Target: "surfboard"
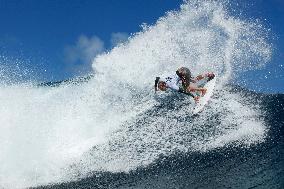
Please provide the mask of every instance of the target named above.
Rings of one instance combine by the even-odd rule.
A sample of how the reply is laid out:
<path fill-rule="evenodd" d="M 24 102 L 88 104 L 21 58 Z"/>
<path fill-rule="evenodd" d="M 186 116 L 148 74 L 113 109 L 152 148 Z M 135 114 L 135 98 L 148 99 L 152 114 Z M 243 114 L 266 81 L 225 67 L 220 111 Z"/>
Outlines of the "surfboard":
<path fill-rule="evenodd" d="M 197 103 L 193 109 L 193 114 L 196 114 L 202 111 L 204 107 L 208 102 L 213 94 L 215 86 L 216 80 L 216 75 L 212 80 L 208 81 L 204 86 L 207 90 L 206 94 L 202 97 L 201 96 L 198 103 Z"/>

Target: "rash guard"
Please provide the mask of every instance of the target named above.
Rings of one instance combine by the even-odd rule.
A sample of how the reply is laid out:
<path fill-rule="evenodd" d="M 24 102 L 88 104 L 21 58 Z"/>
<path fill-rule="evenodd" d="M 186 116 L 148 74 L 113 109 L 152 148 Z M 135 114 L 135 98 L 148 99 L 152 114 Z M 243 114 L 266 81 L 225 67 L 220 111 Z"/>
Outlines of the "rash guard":
<path fill-rule="evenodd" d="M 179 87 L 180 83 L 181 80 L 178 75 L 175 74 L 175 75 L 159 79 L 161 80 L 159 81 L 163 81 L 166 82 L 166 86 L 171 89 L 177 91 L 181 90 L 180 85 Z"/>
<path fill-rule="evenodd" d="M 171 89 L 178 92 L 183 93 L 190 96 L 194 98 L 195 96 L 191 93 L 185 92 L 185 90 L 183 89 L 181 82 L 182 84 L 181 78 L 176 74 L 172 76 L 170 76 L 159 80 L 162 81 L 166 82 L 166 86 Z"/>

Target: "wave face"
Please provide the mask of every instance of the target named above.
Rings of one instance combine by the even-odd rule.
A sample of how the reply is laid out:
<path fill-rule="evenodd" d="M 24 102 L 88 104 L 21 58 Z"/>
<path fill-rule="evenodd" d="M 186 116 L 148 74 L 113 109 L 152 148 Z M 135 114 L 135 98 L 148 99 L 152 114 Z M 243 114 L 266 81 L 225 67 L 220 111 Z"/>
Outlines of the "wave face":
<path fill-rule="evenodd" d="M 252 145 L 249 148 L 241 146 L 235 145 L 236 143 L 227 144 L 226 146 L 205 151 L 190 151 L 186 153 L 179 151 L 170 152 L 171 155 L 162 155 L 151 165 L 142 167 L 129 172 L 101 172 L 77 181 L 45 186 L 39 188 L 46 188 L 50 189 L 55 188 L 111 188 L 115 189 L 136 188 L 162 188 L 241 188 L 283 188 L 283 180 L 284 176 L 283 161 L 284 150 L 283 146 L 284 142 L 283 137 L 284 119 L 282 115 L 284 114 L 284 95 L 270 95 L 256 94 L 237 87 L 229 87 L 231 92 L 237 93 L 241 95 L 251 96 L 251 102 L 258 103 L 261 109 L 266 112 L 261 117 L 265 123 L 269 130 L 266 134 L 266 141 Z M 220 114 L 214 114 L 214 118 L 206 120 L 211 127 L 199 128 L 200 131 L 204 132 L 204 136 L 211 134 L 210 131 L 214 131 L 217 119 L 220 118 Z M 189 116 L 185 119 L 189 122 L 193 119 L 198 119 Z M 180 134 L 173 136 L 177 138 Z M 188 137 L 187 140 L 192 140 Z M 182 142 L 186 141 L 185 138 Z"/>
<path fill-rule="evenodd" d="M 19 85 L 8 86 L 2 85 L 0 91 L 0 124 L 0 163 L 5 166 L 0 166 L 0 186 L 5 188 L 16 187 L 21 188 L 76 180 L 88 177 L 94 174 L 98 176 L 104 173 L 129 173 L 138 169 L 148 168 L 163 157 L 170 157 L 176 154 L 206 153 L 228 147 L 249 149 L 266 141 L 270 127 L 263 118 L 265 111 L 258 102 L 253 101 L 254 97 L 245 96 L 230 89 L 227 84 L 239 73 L 251 69 L 253 70 L 265 65 L 271 58 L 271 46 L 267 39 L 267 31 L 256 21 L 242 20 L 230 15 L 226 7 L 217 2 L 205 1 L 196 1 L 189 3 L 184 3 L 178 11 L 169 12 L 152 26 L 144 25 L 142 31 L 132 36 L 127 42 L 94 59 L 93 66 L 95 74 L 87 81 L 72 86 L 72 81 L 63 83 L 54 87 Z M 179 66 L 185 66 L 191 69 L 194 74 L 210 71 L 215 72 L 218 76 L 216 91 L 209 106 L 197 117 L 191 116 L 192 100 L 185 96 L 169 93 L 154 95 L 153 90 L 153 80 L 155 76 L 173 73 Z"/>

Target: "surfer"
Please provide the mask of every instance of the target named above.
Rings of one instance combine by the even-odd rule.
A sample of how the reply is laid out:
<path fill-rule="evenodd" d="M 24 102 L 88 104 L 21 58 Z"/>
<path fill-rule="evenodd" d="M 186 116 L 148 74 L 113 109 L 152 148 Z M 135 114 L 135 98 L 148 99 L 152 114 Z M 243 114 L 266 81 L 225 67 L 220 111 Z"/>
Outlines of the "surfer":
<path fill-rule="evenodd" d="M 201 92 L 201 96 L 204 96 L 206 92 L 206 89 L 204 88 L 197 87 L 191 84 L 191 83 L 195 83 L 200 80 L 206 78 L 207 80 L 208 81 L 214 78 L 216 76 L 212 73 L 208 73 L 201 75 L 199 75 L 195 78 L 192 77 L 189 69 L 185 67 L 181 67 L 175 72 L 177 73 L 172 76 L 164 78 L 156 77 L 155 84 L 155 91 L 159 90 L 158 89 L 162 91 L 166 91 L 168 88 L 178 92 L 186 94 L 194 98 L 195 102 L 198 102 L 200 97 L 197 92 Z"/>

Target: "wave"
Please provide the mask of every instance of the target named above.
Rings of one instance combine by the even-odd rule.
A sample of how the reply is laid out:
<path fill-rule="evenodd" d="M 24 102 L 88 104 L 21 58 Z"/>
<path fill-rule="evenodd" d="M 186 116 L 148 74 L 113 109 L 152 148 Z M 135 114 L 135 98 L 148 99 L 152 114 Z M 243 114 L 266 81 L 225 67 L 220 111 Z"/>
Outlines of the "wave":
<path fill-rule="evenodd" d="M 263 113 L 261 117 L 269 129 L 267 132 L 267 139 L 263 142 L 247 147 L 234 142 L 228 143 L 224 146 L 205 151 L 195 150 L 187 150 L 187 152 L 178 150 L 172 150 L 167 154 L 160 154 L 154 162 L 146 166 L 140 166 L 136 169 L 127 172 L 123 171 L 110 171 L 90 172 L 89 175 L 78 180 L 64 183 L 48 185 L 40 188 L 194 188 L 198 187 L 203 188 L 230 188 L 280 188 L 283 184 L 283 158 L 283 125 L 284 121 L 282 116 L 284 108 L 284 95 L 276 95 L 258 94 L 241 88 L 236 86 L 228 86 L 231 92 L 237 93 L 241 95 L 251 96 L 251 102 L 258 103 Z M 206 136 L 212 134 L 216 123 L 216 118 L 221 115 L 215 113 L 215 120 L 210 120 L 206 129 L 199 128 L 201 135 Z M 90 159 L 99 159 L 93 155 L 97 152 L 90 152 Z M 185 138 L 183 141 L 187 142 L 191 138 Z M 117 146 L 111 149 L 117 152 Z M 124 156 L 128 161 L 130 156 Z M 149 153 L 140 151 L 140 154 Z M 180 133 L 177 135 L 190 135 Z M 189 115 L 187 119 L 193 119 Z M 125 142 L 120 141 L 118 145 Z M 129 148 L 134 149 L 131 144 Z M 99 149 L 95 148 L 92 150 L 96 151 Z"/>
<path fill-rule="evenodd" d="M 0 136 L 1 140 L 0 163 L 6 166 L 0 167 L 0 179 L 1 187 L 28 187 L 57 182 L 65 182 L 87 177 L 90 174 L 97 174 L 101 172 L 127 172 L 150 165 L 162 156 L 169 156 L 176 153 L 205 152 L 224 147 L 228 145 L 249 147 L 265 141 L 269 128 L 262 118 L 263 112 L 258 103 L 252 103 L 250 98 L 231 91 L 227 85 L 238 73 L 265 65 L 270 60 L 272 53 L 272 48 L 267 39 L 267 31 L 259 22 L 243 20 L 231 15 L 225 6 L 218 2 L 204 1 L 184 2 L 179 11 L 169 12 L 158 20 L 156 24 L 151 26 L 143 25 L 143 30 L 129 38 L 127 42 L 116 47 L 109 52 L 96 57 L 93 63 L 94 74 L 84 82 L 74 82 L 52 83 L 37 86 L 23 85 L 1 86 L 0 91 L 1 115 L 0 120 L 1 126 Z M 169 93 L 154 95 L 153 90 L 153 80 L 155 76 L 169 74 L 181 66 L 185 66 L 191 69 L 194 74 L 210 71 L 214 72 L 219 76 L 215 94 L 210 105 L 197 117 L 191 116 L 192 101 L 187 97 Z"/>

